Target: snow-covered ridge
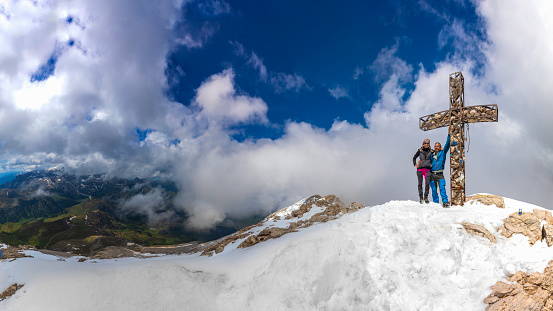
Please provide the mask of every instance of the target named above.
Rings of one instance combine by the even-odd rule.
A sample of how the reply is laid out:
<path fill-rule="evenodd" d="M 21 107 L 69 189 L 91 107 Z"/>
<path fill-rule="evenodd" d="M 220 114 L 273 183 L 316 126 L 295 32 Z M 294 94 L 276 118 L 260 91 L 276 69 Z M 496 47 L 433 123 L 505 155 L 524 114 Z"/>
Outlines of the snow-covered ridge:
<path fill-rule="evenodd" d="M 227 251 L 231 251 L 237 248 L 243 248 L 252 246 L 261 242 L 280 237 L 291 232 L 295 232 L 299 229 L 308 227 L 316 223 L 323 223 L 328 221 L 337 219 L 344 215 L 357 211 L 363 207 L 360 203 L 354 202 L 347 206 L 335 195 L 329 195 L 322 197 L 319 195 L 314 195 L 298 202 L 288 207 L 282 209 L 268 216 L 258 224 L 245 228 L 220 240 L 215 243 L 211 243 L 208 247 L 203 250 L 202 255 L 212 256 Z"/>
<path fill-rule="evenodd" d="M 288 207 L 281 209 L 266 217 L 264 220 L 265 221 L 277 218 L 282 218 L 291 215 L 291 213 L 299 209 L 309 198 L 305 198 Z"/>

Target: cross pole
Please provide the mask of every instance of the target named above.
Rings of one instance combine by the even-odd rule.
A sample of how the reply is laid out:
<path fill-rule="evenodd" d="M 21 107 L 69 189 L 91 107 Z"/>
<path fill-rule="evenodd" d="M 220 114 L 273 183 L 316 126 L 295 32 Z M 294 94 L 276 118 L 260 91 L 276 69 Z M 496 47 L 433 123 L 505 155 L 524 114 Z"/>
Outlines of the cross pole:
<path fill-rule="evenodd" d="M 420 129 L 426 131 L 447 126 L 449 126 L 450 142 L 450 188 L 451 204 L 463 206 L 465 200 L 465 153 L 464 149 L 465 137 L 465 123 L 494 122 L 498 122 L 498 109 L 496 104 L 464 107 L 464 79 L 461 72 L 457 72 L 449 75 L 450 110 L 448 110 L 421 117 L 419 121 Z"/>

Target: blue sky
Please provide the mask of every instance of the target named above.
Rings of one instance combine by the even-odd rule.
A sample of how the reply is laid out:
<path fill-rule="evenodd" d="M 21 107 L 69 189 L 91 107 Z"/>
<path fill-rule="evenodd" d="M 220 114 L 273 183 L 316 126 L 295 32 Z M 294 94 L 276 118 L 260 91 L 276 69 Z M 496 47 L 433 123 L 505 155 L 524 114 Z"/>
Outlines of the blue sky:
<path fill-rule="evenodd" d="M 363 115 L 378 98 L 381 84 L 393 70 L 388 63 L 374 64 L 382 50 L 390 49 L 411 68 L 422 66 L 428 70 L 434 70 L 436 62 L 441 61 L 453 52 L 451 40 L 442 40 L 439 36 L 443 28 L 457 20 L 467 28 L 477 30 L 479 26 L 474 5 L 469 2 L 439 1 L 430 2 L 400 1 L 318 1 L 316 5 L 309 1 L 285 1 L 277 2 L 255 1 L 229 1 L 224 11 L 213 16 L 214 10 L 203 9 L 202 3 L 194 2 L 184 6 L 185 22 L 178 27 L 200 32 L 208 25 L 215 32 L 200 48 L 194 49 L 184 46 L 175 49 L 169 56 L 169 75 L 176 80 L 169 90 L 169 96 L 182 103 L 189 103 L 195 95 L 195 90 L 199 84 L 215 72 L 231 67 L 236 73 L 236 82 L 244 93 L 263 98 L 269 107 L 267 115 L 272 124 L 281 125 L 288 120 L 309 123 L 328 130 L 336 119 L 359 123 L 364 123 Z M 275 138 L 282 135 L 282 126 L 270 127 L 249 126 L 236 136 L 236 139 L 266 137 Z M 270 81 L 276 74 L 301 77 L 288 88 L 279 87 Z M 406 89 L 413 89 L 414 78 L 410 76 L 403 79 Z"/>
<path fill-rule="evenodd" d="M 103 173 L 124 177 L 174 178 L 180 189 L 174 203 L 191 215 L 189 227 L 208 228 L 228 217 L 265 214 L 314 194 L 336 194 L 346 202 L 357 201 L 369 206 L 397 199 L 417 199 L 416 176 L 411 159 L 424 138 L 445 143 L 447 128 L 424 132 L 418 129 L 419 117 L 448 109 L 448 75 L 461 70 L 465 78 L 465 105 L 498 104 L 499 123 L 470 125 L 470 146 L 466 161 L 467 193 L 492 193 L 544 206 L 550 203 L 553 184 L 553 155 L 551 88 L 553 77 L 553 1 L 541 0 L 362 1 L 278 1 L 172 0 L 149 1 L 117 0 L 50 1 L 46 0 L 3 0 L 0 7 L 0 173 L 55 168 L 78 174 Z M 156 194 L 149 197 L 165 201 L 166 196 Z"/>

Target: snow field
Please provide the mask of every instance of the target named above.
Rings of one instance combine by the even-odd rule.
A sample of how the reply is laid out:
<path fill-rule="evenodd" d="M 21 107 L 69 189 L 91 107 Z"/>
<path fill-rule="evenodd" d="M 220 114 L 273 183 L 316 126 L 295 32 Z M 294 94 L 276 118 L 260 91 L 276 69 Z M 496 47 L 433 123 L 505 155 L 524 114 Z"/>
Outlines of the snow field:
<path fill-rule="evenodd" d="M 444 209 L 437 204 L 422 205 L 412 201 L 392 201 L 382 205 L 364 209 L 336 220 L 314 226 L 244 249 L 235 249 L 210 258 L 193 255 L 168 256 L 145 259 L 132 258 L 78 263 L 76 258 L 58 262 L 56 257 L 30 252 L 35 258 L 25 258 L 10 262 L 0 262 L 0 288 L 5 288 L 15 282 L 26 284 L 16 295 L 0 303 L 0 310 L 483 310 L 487 307 L 482 301 L 491 291 L 489 287 L 518 270 L 527 272 L 542 271 L 553 256 L 553 250 L 540 241 L 530 248 L 527 237 L 516 235 L 509 239 L 502 237 L 496 230 L 511 213 L 521 209 L 531 212 L 535 206 L 505 198 L 506 210 L 479 204 Z M 462 221 L 483 225 L 498 238 L 495 245 L 486 239 L 468 234 L 461 226 Z"/>

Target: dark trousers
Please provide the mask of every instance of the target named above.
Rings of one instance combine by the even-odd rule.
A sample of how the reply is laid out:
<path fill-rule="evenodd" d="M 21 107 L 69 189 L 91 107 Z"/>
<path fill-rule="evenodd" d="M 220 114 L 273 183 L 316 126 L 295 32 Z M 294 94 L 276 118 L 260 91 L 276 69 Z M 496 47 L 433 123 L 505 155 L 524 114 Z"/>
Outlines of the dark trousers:
<path fill-rule="evenodd" d="M 429 170 L 417 170 L 418 183 L 418 187 L 419 197 L 422 198 L 426 198 L 428 197 L 430 184 L 429 185 L 430 179 L 430 174 Z M 423 177 L 424 177 L 425 187 L 424 195 L 423 197 L 422 185 L 423 181 Z"/>

